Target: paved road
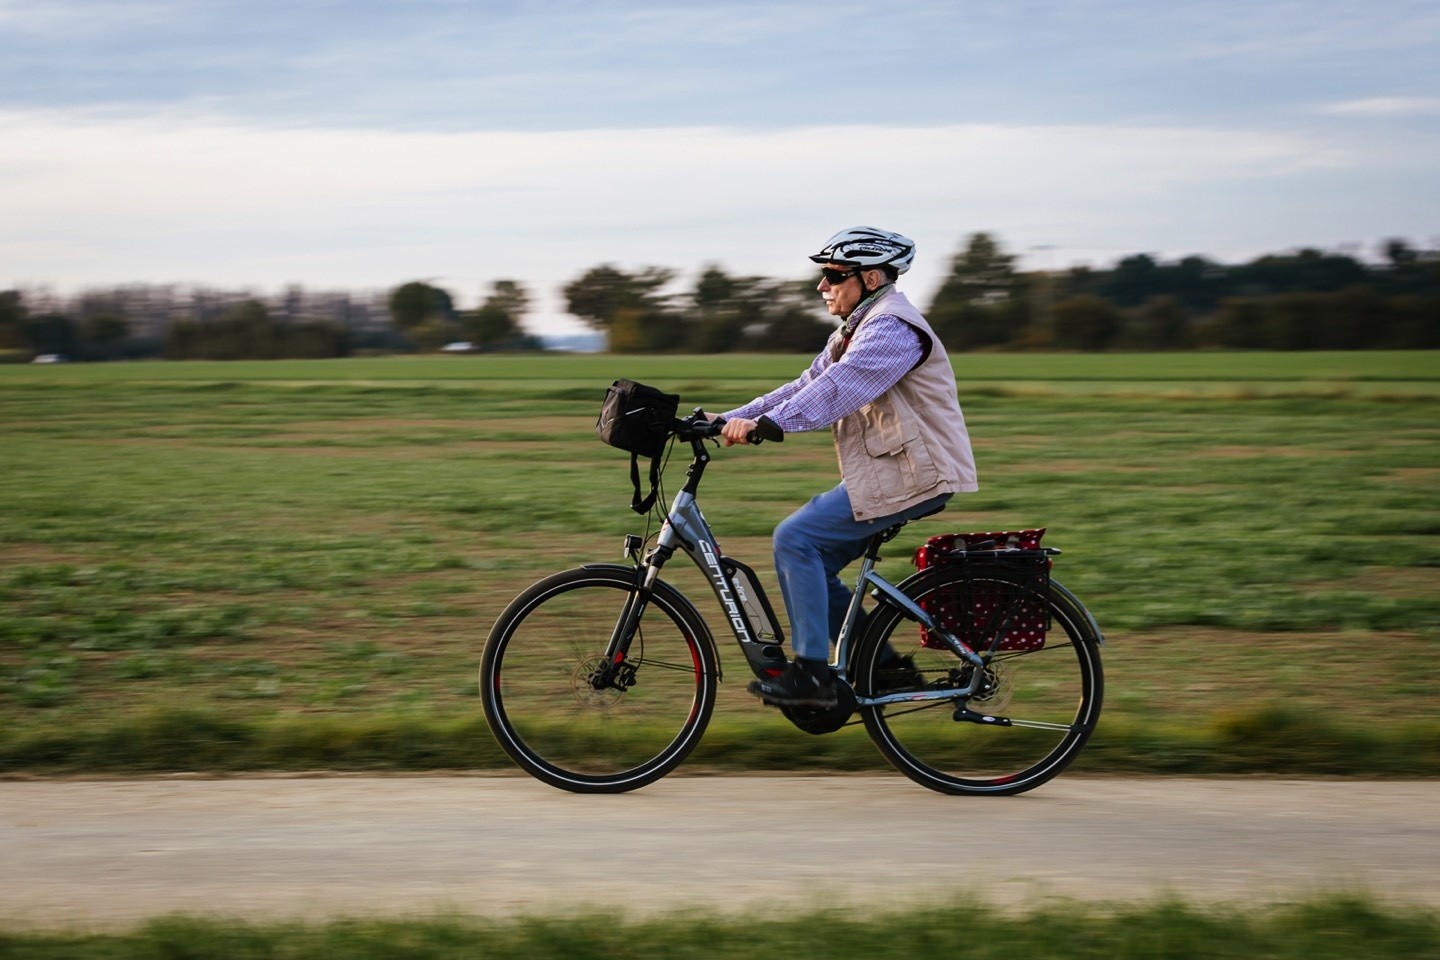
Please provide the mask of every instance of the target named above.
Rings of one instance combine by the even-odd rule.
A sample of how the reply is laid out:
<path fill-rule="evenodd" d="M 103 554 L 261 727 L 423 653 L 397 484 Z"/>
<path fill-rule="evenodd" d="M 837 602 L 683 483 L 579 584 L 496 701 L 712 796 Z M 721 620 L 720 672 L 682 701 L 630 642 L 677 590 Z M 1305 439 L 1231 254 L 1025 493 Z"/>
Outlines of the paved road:
<path fill-rule="evenodd" d="M 644 790 L 621 796 L 573 796 L 519 776 L 426 778 L 297 778 L 0 782 L 0 920 L 24 925 L 123 924 L 158 913 L 185 912 L 268 918 L 372 914 L 427 915 L 446 908 L 490 915 L 616 905 L 635 915 L 696 905 L 725 910 L 761 903 L 776 911 L 832 899 L 898 904 L 966 889 L 1004 906 L 1051 895 L 1106 900 L 1149 899 L 1166 890 L 1205 900 L 1277 899 L 1325 890 L 1362 888 L 1383 897 L 1440 906 L 1440 781 L 1402 782 L 1064 778 L 1020 798 L 944 798 L 895 777 L 672 777 Z"/>

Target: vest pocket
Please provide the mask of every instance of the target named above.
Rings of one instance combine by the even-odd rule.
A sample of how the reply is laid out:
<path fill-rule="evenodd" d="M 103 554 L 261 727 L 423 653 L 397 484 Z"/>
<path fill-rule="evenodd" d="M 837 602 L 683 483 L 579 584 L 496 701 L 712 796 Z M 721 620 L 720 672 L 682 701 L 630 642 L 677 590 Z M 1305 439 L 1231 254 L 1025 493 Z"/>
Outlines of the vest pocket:
<path fill-rule="evenodd" d="M 898 502 L 913 498 L 915 494 L 929 490 L 939 482 L 939 471 L 915 423 L 895 417 L 865 420 L 863 437 L 873 482 L 870 488 L 886 502 Z"/>

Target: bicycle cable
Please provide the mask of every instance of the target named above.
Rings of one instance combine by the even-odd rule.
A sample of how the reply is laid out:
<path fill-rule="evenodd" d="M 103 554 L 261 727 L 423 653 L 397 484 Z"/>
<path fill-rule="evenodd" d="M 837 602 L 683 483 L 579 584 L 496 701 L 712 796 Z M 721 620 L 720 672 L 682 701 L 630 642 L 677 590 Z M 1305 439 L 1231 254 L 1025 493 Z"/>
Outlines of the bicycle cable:
<path fill-rule="evenodd" d="M 669 510 L 669 499 L 664 486 L 664 479 L 677 437 L 672 433 L 657 475 L 656 490 L 656 498 L 646 516 L 646 523 L 642 545 L 642 552 L 658 534 L 658 530 L 652 533 L 652 526 L 658 522 L 662 527 Z"/>

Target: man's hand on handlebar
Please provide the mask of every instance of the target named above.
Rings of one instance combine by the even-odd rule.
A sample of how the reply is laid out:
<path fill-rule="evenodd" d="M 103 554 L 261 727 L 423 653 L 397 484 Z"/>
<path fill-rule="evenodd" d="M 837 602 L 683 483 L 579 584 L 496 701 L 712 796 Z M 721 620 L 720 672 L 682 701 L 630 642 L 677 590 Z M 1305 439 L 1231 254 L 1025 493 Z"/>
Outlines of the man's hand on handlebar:
<path fill-rule="evenodd" d="M 725 446 L 729 446 L 738 444 L 747 445 L 751 442 L 751 436 L 757 425 L 756 421 L 740 418 L 724 421 L 721 431 Z"/>
<path fill-rule="evenodd" d="M 706 437 L 720 436 L 725 446 L 740 445 L 754 445 L 765 441 L 776 442 L 784 442 L 784 432 L 766 416 L 762 416 L 758 421 L 746 419 L 726 420 L 715 414 L 707 414 L 697 408 L 692 419 L 698 421 L 700 417 L 709 422 L 711 429 L 702 435 Z"/>

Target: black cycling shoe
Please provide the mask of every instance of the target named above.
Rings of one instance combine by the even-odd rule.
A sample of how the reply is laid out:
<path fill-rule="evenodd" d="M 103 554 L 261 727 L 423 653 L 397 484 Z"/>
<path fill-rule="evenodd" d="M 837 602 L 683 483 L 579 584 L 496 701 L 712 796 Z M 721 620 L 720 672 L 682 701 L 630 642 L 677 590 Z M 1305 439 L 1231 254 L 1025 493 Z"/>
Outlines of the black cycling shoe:
<path fill-rule="evenodd" d="M 820 708 L 831 708 L 839 704 L 833 676 L 827 663 L 816 660 L 798 659 L 789 663 L 779 676 L 763 680 L 758 679 L 750 682 L 747 688 L 748 692 L 762 699 L 765 703 L 780 706 L 804 706 Z"/>

